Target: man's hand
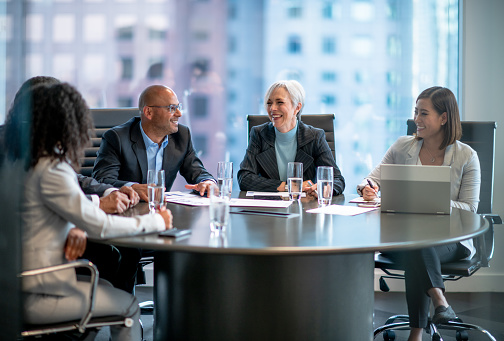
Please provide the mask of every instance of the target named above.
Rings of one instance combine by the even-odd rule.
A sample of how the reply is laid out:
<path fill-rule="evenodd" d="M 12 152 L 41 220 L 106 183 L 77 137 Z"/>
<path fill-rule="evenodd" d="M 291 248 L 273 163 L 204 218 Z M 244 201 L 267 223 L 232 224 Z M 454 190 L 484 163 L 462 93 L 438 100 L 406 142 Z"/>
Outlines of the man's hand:
<path fill-rule="evenodd" d="M 108 195 L 104 197 L 100 198 L 100 209 L 109 214 L 116 213 L 123 213 L 130 205 L 130 200 L 127 195 L 119 191 L 114 191 Z"/>
<path fill-rule="evenodd" d="M 156 210 L 156 213 L 159 213 L 163 218 L 165 222 L 166 231 L 167 230 L 173 228 L 172 222 L 173 218 L 171 211 L 164 206 L 160 206 L 159 210 Z"/>
<path fill-rule="evenodd" d="M 207 193 L 207 197 L 210 197 L 210 187 L 216 183 L 210 180 L 206 180 L 204 181 L 199 183 L 195 185 L 188 185 L 190 184 L 185 185 L 185 188 L 188 189 L 194 190 L 199 192 L 202 197 L 205 193 L 206 192 Z"/>
<path fill-rule="evenodd" d="M 148 193 L 147 184 L 134 184 L 131 186 L 138 194 L 141 200 L 148 202 Z"/>
<path fill-rule="evenodd" d="M 130 207 L 137 205 L 140 200 L 140 197 L 138 193 L 131 187 L 127 186 L 124 186 L 119 189 L 119 190 L 122 194 L 123 193 L 127 195 L 130 201 Z"/>
<path fill-rule="evenodd" d="M 77 259 L 77 258 L 82 256 L 86 248 L 87 238 L 87 234 L 82 230 L 74 226 L 69 232 L 64 248 L 65 257 L 68 261 L 72 261 Z"/>

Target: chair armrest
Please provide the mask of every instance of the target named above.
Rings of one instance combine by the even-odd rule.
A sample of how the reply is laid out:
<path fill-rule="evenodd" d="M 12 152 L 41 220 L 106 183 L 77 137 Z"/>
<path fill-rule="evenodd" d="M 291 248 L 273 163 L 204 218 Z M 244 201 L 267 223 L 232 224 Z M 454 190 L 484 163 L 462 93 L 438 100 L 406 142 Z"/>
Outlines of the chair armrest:
<path fill-rule="evenodd" d="M 502 224 L 502 220 L 500 216 L 497 214 L 482 214 L 482 217 L 486 218 L 490 223 L 495 224 Z"/>
<path fill-rule="evenodd" d="M 85 260 L 77 260 L 64 264 L 52 266 L 36 269 L 24 271 L 18 277 L 25 277 L 37 275 L 64 270 L 72 268 L 79 268 L 84 267 L 89 269 L 91 273 L 91 285 L 89 299 L 90 304 L 87 312 L 80 321 L 78 325 L 78 329 L 80 333 L 84 333 L 87 324 L 91 318 L 94 309 L 95 299 L 95 294 L 98 283 L 99 274 L 98 270 L 94 264 L 89 261 Z"/>

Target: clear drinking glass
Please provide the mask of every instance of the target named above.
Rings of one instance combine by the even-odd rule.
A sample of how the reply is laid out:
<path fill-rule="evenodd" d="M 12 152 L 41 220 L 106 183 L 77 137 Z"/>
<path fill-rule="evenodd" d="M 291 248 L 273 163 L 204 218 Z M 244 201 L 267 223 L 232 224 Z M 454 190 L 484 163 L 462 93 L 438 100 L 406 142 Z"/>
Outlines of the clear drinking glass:
<path fill-rule="evenodd" d="M 233 180 L 233 162 L 228 162 L 222 161 L 218 162 L 217 171 L 217 179 L 219 190 L 220 196 L 226 196 L 231 199 L 232 186 Z M 225 184 L 225 187 L 222 186 Z"/>
<path fill-rule="evenodd" d="M 157 209 L 158 209 L 165 204 L 164 200 L 165 182 L 165 173 L 163 169 L 158 171 L 154 170 L 148 170 L 147 178 L 148 192 L 149 208 L 152 213 Z"/>
<path fill-rule="evenodd" d="M 317 169 L 317 188 L 318 202 L 319 206 L 326 206 L 331 204 L 333 193 L 333 168 L 325 166 L 318 166 Z"/>
<path fill-rule="evenodd" d="M 303 175 L 303 164 L 299 162 L 289 162 L 287 169 L 287 183 L 290 200 L 299 200 L 301 196 L 302 191 Z"/>
<path fill-rule="evenodd" d="M 224 183 L 220 192 L 218 187 L 214 185 L 211 186 L 210 191 L 210 204 L 209 208 L 210 218 L 210 228 L 212 232 L 216 232 L 225 231 L 228 224 L 229 218 L 229 196 L 221 196 L 220 194 L 222 190 L 227 191 L 226 185 Z"/>

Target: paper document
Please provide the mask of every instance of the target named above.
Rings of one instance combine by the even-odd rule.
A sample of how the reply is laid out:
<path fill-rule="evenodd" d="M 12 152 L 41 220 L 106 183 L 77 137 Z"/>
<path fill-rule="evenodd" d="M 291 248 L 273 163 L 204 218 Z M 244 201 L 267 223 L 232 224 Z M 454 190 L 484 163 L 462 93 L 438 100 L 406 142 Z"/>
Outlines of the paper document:
<path fill-rule="evenodd" d="M 328 205 L 330 206 L 321 207 L 314 209 L 308 210 L 305 212 L 311 213 L 315 213 L 330 214 L 348 216 L 352 216 L 371 211 L 378 209 L 378 207 L 374 208 L 365 208 L 353 206 L 335 205 Z"/>
<path fill-rule="evenodd" d="M 185 205 L 194 206 L 210 206 L 210 199 L 206 197 L 202 197 L 198 195 L 190 194 L 179 192 L 168 192 L 165 196 L 166 202 Z M 259 200 L 249 199 L 232 198 L 230 201 L 230 207 L 259 207 L 280 208 L 284 208 L 289 207 L 292 203 L 292 201 L 274 200 Z"/>
<path fill-rule="evenodd" d="M 349 201 L 349 203 L 372 203 L 376 202 L 380 203 L 381 202 L 381 198 L 376 198 L 375 200 L 367 201 L 362 198 L 364 197 L 360 197 L 360 196 L 356 198 Z"/>
<path fill-rule="evenodd" d="M 286 192 L 263 192 L 251 191 L 247 191 L 246 196 L 250 197 L 259 196 L 267 196 L 284 197 L 288 197 L 290 193 Z M 306 193 L 302 191 L 301 196 L 302 197 L 306 197 Z"/>

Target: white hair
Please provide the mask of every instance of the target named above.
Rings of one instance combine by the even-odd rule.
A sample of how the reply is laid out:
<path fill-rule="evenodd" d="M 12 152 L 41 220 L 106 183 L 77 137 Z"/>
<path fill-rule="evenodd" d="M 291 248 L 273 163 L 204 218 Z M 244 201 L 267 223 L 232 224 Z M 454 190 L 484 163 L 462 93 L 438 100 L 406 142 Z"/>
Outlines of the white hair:
<path fill-rule="evenodd" d="M 282 80 L 274 83 L 270 86 L 265 95 L 264 100 L 264 107 L 267 112 L 267 104 L 268 100 L 273 92 L 277 89 L 281 87 L 285 89 L 288 93 L 291 100 L 293 106 L 296 107 L 298 103 L 301 103 L 301 108 L 297 114 L 297 118 L 299 119 L 301 113 L 304 107 L 305 91 L 301 84 L 295 80 Z"/>

